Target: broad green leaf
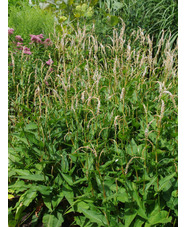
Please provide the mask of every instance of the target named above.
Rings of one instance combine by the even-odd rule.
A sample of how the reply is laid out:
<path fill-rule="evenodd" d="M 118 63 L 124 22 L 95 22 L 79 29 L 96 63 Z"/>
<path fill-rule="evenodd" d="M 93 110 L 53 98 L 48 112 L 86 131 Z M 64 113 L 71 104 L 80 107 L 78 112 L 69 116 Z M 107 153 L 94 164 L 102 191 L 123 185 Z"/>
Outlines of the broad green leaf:
<path fill-rule="evenodd" d="M 134 155 L 138 154 L 139 156 L 138 147 L 134 139 L 132 137 L 131 143 L 132 155 Z"/>
<path fill-rule="evenodd" d="M 26 125 L 25 130 L 33 130 L 38 128 L 38 125 L 36 123 L 30 122 L 30 123 Z"/>
<path fill-rule="evenodd" d="M 8 189 L 8 193 L 12 193 L 12 195 L 15 191 L 12 189 Z"/>
<path fill-rule="evenodd" d="M 112 5 L 112 8 L 115 10 L 119 10 L 123 8 L 124 6 L 124 4 L 120 2 L 115 1 Z"/>
<path fill-rule="evenodd" d="M 17 176 L 17 178 L 29 180 L 34 181 L 44 181 L 49 178 L 42 175 L 36 174 L 32 174 L 34 175 L 26 175 L 28 176 L 25 175 L 21 176 Z"/>
<path fill-rule="evenodd" d="M 31 172 L 27 170 L 17 169 L 14 170 L 18 175 L 27 176 L 31 175 Z"/>
<path fill-rule="evenodd" d="M 105 168 L 111 165 L 111 164 L 115 162 L 115 160 L 110 160 L 112 161 L 108 161 L 104 164 L 100 166 L 101 171 L 102 170 L 107 169 Z"/>
<path fill-rule="evenodd" d="M 129 198 L 128 199 L 128 195 L 125 189 L 120 187 L 117 194 L 117 200 L 123 203 L 128 202 Z"/>
<path fill-rule="evenodd" d="M 85 216 L 86 217 L 92 221 L 93 222 L 101 225 L 105 224 L 103 225 L 107 225 L 107 222 L 105 216 L 103 215 L 99 212 L 99 213 L 95 211 L 84 209 L 81 207 L 80 206 L 80 210 Z"/>
<path fill-rule="evenodd" d="M 49 186 L 42 185 L 38 185 L 34 187 L 41 193 L 41 195 L 49 196 L 47 195 L 50 195 L 52 192 L 53 188 Z"/>
<path fill-rule="evenodd" d="M 131 214 L 129 210 L 128 212 L 124 214 L 125 216 L 124 215 L 125 219 L 125 227 L 129 227 L 132 222 L 136 216 L 138 214 L 136 213 Z"/>
<path fill-rule="evenodd" d="M 50 195 L 42 195 L 43 201 L 45 205 L 49 210 L 51 213 L 53 211 L 52 202 L 52 198 L 53 198 L 52 194 Z"/>
<path fill-rule="evenodd" d="M 74 218 L 77 225 L 79 226 L 88 227 L 92 227 L 92 222 L 89 220 L 87 220 L 89 219 L 84 216 L 75 216 Z"/>
<path fill-rule="evenodd" d="M 166 211 L 161 211 L 156 214 L 151 215 L 149 219 L 148 220 L 149 224 L 153 225 L 161 223 L 160 224 L 170 223 L 172 219 L 172 217 L 168 217 L 169 213 Z"/>
<path fill-rule="evenodd" d="M 62 200 L 64 196 L 63 192 L 61 192 L 57 195 L 54 195 L 52 198 L 52 204 L 54 210 L 59 204 Z"/>
<path fill-rule="evenodd" d="M 14 198 L 14 195 L 10 194 L 8 194 L 8 200 L 10 200 Z"/>
<path fill-rule="evenodd" d="M 135 227 L 142 227 L 144 223 L 144 221 L 139 219 L 137 219 L 136 221 L 135 219 L 134 226 Z"/>
<path fill-rule="evenodd" d="M 12 189 L 16 191 L 17 193 L 20 192 L 24 191 L 31 187 L 31 185 L 26 185 L 24 181 L 20 180 L 18 180 L 14 183 L 16 184 L 10 185 L 9 184 L 9 189 Z"/>
<path fill-rule="evenodd" d="M 68 173 L 69 167 L 68 158 L 67 160 L 67 156 L 65 153 L 62 157 L 61 165 L 62 167 L 62 172 L 64 173 Z"/>
<path fill-rule="evenodd" d="M 139 216 L 145 219 L 147 219 L 148 218 L 146 212 L 145 214 L 145 209 L 144 209 L 140 207 L 137 212 Z"/>
<path fill-rule="evenodd" d="M 156 182 L 157 178 L 157 176 L 154 176 L 149 183 L 146 184 L 145 191 L 149 191 L 147 190 Z"/>
<path fill-rule="evenodd" d="M 139 195 L 137 191 L 137 188 L 135 184 L 133 183 L 132 182 L 133 191 L 134 189 L 133 193 L 133 197 L 134 199 L 137 203 L 139 207 L 138 211 L 138 215 L 145 219 L 147 219 L 147 217 L 144 204 L 143 203 L 140 196 Z"/>
<path fill-rule="evenodd" d="M 102 191 L 103 189 L 101 181 L 99 176 L 97 174 L 96 176 L 96 180 L 99 190 Z"/>
<path fill-rule="evenodd" d="M 114 26 L 118 24 L 119 20 L 117 16 L 109 15 L 108 16 L 108 21 L 111 26 Z"/>
<path fill-rule="evenodd" d="M 86 203 L 82 201 L 81 201 L 77 203 L 77 211 L 80 212 L 81 212 L 81 208 L 85 209 L 86 210 L 90 209 L 89 208 L 89 205 Z"/>
<path fill-rule="evenodd" d="M 16 220 L 10 220 L 10 218 L 8 218 L 8 223 L 9 227 L 15 227 L 16 225 Z"/>
<path fill-rule="evenodd" d="M 66 199 L 67 199 L 71 206 L 73 204 L 74 198 L 74 194 L 72 189 L 69 185 L 65 184 L 64 186 L 63 184 L 62 190 Z"/>
<path fill-rule="evenodd" d="M 62 173 L 62 175 L 65 181 L 71 186 L 73 185 L 73 182 L 72 177 L 66 174 Z"/>
<path fill-rule="evenodd" d="M 44 214 L 42 221 L 43 221 L 44 227 L 61 227 L 63 222 L 64 222 L 64 219 L 62 213 L 59 212 L 55 213 L 57 212 L 50 214 Z"/>
<path fill-rule="evenodd" d="M 159 186 L 158 191 L 164 190 L 163 189 L 169 182 L 176 174 L 176 172 L 175 172 L 170 175 L 165 177 L 159 181 Z"/>
<path fill-rule="evenodd" d="M 26 138 L 23 138 L 15 134 L 12 136 L 16 137 L 19 141 L 21 141 L 28 146 L 29 146 L 29 144 Z"/>
<path fill-rule="evenodd" d="M 25 208 L 27 208 L 30 204 L 37 196 L 37 192 L 35 188 L 36 187 L 33 187 L 31 188 L 22 195 L 21 196 L 18 203 L 18 208 L 17 206 L 15 218 L 17 220 L 21 217 L 22 213 L 23 212 Z"/>
<path fill-rule="evenodd" d="M 24 206 L 28 207 L 31 202 L 35 199 L 37 195 L 37 191 L 33 191 L 36 189 L 30 188 L 27 192 L 25 196 L 24 194 L 24 198 L 22 202 Z"/>

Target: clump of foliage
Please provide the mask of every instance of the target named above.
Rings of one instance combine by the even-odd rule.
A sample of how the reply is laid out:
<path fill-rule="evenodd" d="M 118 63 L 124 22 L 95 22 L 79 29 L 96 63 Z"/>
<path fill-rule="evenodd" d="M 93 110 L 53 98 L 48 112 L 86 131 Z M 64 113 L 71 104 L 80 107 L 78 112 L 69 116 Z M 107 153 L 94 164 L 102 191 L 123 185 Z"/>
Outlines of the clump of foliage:
<path fill-rule="evenodd" d="M 28 40 L 29 38 L 29 34 L 38 34 L 42 33 L 47 36 L 49 36 L 50 32 L 52 34 L 54 30 L 54 24 L 55 20 L 54 19 L 54 15 L 50 12 L 44 11 L 37 6 L 32 7 L 27 3 L 23 3 L 19 5 L 14 5 L 10 6 L 9 12 L 8 25 L 10 28 L 14 28 L 17 35 L 22 35 L 23 39 Z"/>
<path fill-rule="evenodd" d="M 178 34 L 178 1 L 176 0 L 166 1 L 168 0 L 142 0 L 138 1 L 134 0 L 101 0 L 103 1 L 93 0 L 89 1 L 85 0 L 80 0 L 76 1 L 72 0 L 66 1 L 60 1 L 56 0 L 50 1 L 46 0 L 42 1 L 36 1 L 32 0 L 33 4 L 39 5 L 43 10 L 50 11 L 54 13 L 59 25 L 58 27 L 60 32 L 60 24 L 64 22 L 70 24 L 75 27 L 79 22 L 79 26 L 83 27 L 84 24 L 88 25 L 94 23 L 95 25 L 95 31 L 98 36 L 98 39 L 103 41 L 104 40 L 107 44 L 109 39 L 106 39 L 105 35 L 109 35 L 112 36 L 112 28 L 115 27 L 120 29 L 122 27 L 122 23 L 120 23 L 120 18 L 122 18 L 126 25 L 126 34 L 129 36 L 133 29 L 137 30 L 139 26 L 143 29 L 146 34 L 149 34 L 154 37 L 154 45 L 156 45 L 161 36 L 164 30 L 167 39 L 171 31 L 172 36 L 170 41 L 171 45 L 176 45 L 176 42 Z M 60 21 L 60 17 L 66 17 L 65 21 L 61 20 Z"/>
<path fill-rule="evenodd" d="M 97 39 L 94 28 L 87 30 L 79 27 L 68 34 L 68 27 L 61 26 L 61 35 L 54 34 L 51 46 L 45 46 L 39 32 L 27 39 L 36 39 L 30 48 L 31 55 L 24 53 L 25 49 L 17 49 L 16 31 L 11 30 L 9 37 L 9 227 L 20 226 L 26 223 L 33 226 L 79 226 L 147 226 L 177 225 L 178 180 L 177 167 L 178 158 L 177 153 L 177 83 L 177 45 L 171 49 L 171 38 L 165 39 L 163 35 L 158 42 L 158 48 L 153 55 L 153 43 L 149 35 L 145 35 L 142 29 L 133 32 L 126 42 L 125 24 L 121 20 L 122 26 L 120 30 L 113 29 L 113 35 L 110 39 L 111 45 L 104 44 Z M 39 34 L 42 42 L 36 41 Z"/>

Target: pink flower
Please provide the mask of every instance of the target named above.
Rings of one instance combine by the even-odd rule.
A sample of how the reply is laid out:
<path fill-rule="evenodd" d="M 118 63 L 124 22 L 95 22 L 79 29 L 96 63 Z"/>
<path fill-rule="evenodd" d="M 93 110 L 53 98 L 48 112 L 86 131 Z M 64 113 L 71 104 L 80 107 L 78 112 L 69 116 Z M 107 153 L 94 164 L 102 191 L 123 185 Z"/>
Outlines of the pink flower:
<path fill-rule="evenodd" d="M 37 36 L 41 39 L 44 38 L 43 34 L 41 34 Z"/>
<path fill-rule="evenodd" d="M 17 45 L 15 46 L 20 46 L 24 43 L 17 42 Z"/>
<path fill-rule="evenodd" d="M 26 51 L 30 51 L 30 48 L 26 47 L 24 47 L 25 52 Z"/>
<path fill-rule="evenodd" d="M 49 59 L 46 63 L 46 64 L 51 65 L 53 63 L 52 59 Z"/>
<path fill-rule="evenodd" d="M 31 39 L 32 42 L 30 44 L 32 44 L 33 43 L 36 42 L 36 43 L 41 43 L 42 41 L 41 41 L 41 38 L 40 38 L 41 37 L 40 35 L 30 35 Z M 42 34 L 41 34 L 42 35 Z M 40 36 L 40 37 L 39 37 Z"/>
<path fill-rule="evenodd" d="M 28 50 L 24 50 L 23 53 L 26 54 L 31 55 L 32 53 Z"/>
<path fill-rule="evenodd" d="M 17 49 L 22 50 L 23 50 L 27 52 L 28 51 L 30 51 L 30 48 L 23 46 L 21 46 Z"/>
<path fill-rule="evenodd" d="M 17 39 L 15 40 L 21 41 L 19 42 L 23 41 L 22 37 L 19 35 L 18 34 L 15 38 Z"/>
<path fill-rule="evenodd" d="M 13 34 L 14 30 L 13 28 L 9 28 L 8 31 L 8 35 L 9 35 Z"/>
<path fill-rule="evenodd" d="M 19 48 L 19 50 L 23 50 L 24 47 L 23 46 L 19 46 L 18 50 Z"/>
<path fill-rule="evenodd" d="M 48 46 L 52 45 L 52 41 L 48 38 L 42 43 L 46 46 Z"/>

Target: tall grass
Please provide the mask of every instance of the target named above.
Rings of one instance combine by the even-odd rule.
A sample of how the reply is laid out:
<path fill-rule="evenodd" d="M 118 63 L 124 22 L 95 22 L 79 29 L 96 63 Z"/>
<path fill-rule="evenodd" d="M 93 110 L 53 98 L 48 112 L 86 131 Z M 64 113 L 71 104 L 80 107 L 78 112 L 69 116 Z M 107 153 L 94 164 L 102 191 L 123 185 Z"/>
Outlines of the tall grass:
<path fill-rule="evenodd" d="M 99 1 L 99 8 L 113 15 L 119 16 L 126 22 L 128 32 L 131 32 L 131 29 L 136 29 L 139 27 L 143 28 L 146 32 L 148 34 L 155 37 L 158 41 L 160 39 L 163 30 L 166 31 L 167 38 L 170 32 L 172 33 L 171 44 L 175 43 L 178 36 L 178 1 L 176 0 L 166 1 L 168 0 L 145 0 L 147 1 L 125 0 L 120 1 L 112 0 L 105 0 L 103 1 Z"/>
<path fill-rule="evenodd" d="M 28 40 L 30 34 L 39 34 L 43 33 L 44 35 L 49 36 L 50 32 L 52 35 L 54 28 L 54 15 L 48 11 L 44 11 L 38 7 L 37 6 L 33 7 L 32 7 L 25 3 L 21 3 L 23 4 L 19 7 L 15 6 L 10 6 L 9 12 L 10 12 L 8 20 L 8 25 L 11 29 L 12 26 L 15 30 L 17 35 L 21 35 L 23 38 Z"/>
<path fill-rule="evenodd" d="M 9 185 L 11 201 L 9 211 L 10 227 L 29 221 L 38 226 L 42 223 L 50 227 L 73 223 L 80 226 L 121 226 L 164 225 L 170 223 L 175 227 L 177 222 L 177 72 L 177 44 L 174 49 L 170 49 L 170 39 L 159 39 L 157 52 L 152 56 L 153 45 L 149 35 L 144 35 L 142 29 L 133 32 L 126 44 L 125 23 L 122 27 L 119 31 L 114 28 L 110 45 L 104 45 L 98 41 L 94 31 L 88 32 L 84 29 L 78 28 L 70 35 L 63 30 L 62 36 L 54 35 L 54 50 L 48 54 L 48 50 L 42 54 L 26 56 L 22 53 L 15 55 L 10 51 L 9 88 Z M 52 65 L 46 65 L 47 55 L 54 61 Z"/>

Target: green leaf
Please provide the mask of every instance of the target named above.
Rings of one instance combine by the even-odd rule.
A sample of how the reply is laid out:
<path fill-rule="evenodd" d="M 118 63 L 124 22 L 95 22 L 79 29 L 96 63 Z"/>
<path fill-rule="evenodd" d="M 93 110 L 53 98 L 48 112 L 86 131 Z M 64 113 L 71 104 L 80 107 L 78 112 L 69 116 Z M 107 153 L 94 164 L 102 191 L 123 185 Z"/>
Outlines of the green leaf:
<path fill-rule="evenodd" d="M 44 214 L 42 221 L 43 221 L 44 227 L 61 227 L 61 226 L 64 221 L 64 220 L 63 216 L 61 212 L 54 212 L 56 213 L 48 214 Z"/>
<path fill-rule="evenodd" d="M 38 185 L 37 187 L 36 185 L 36 189 L 42 194 L 40 195 L 45 195 L 46 196 L 51 194 L 53 189 L 52 187 L 43 185 Z"/>
<path fill-rule="evenodd" d="M 42 195 L 43 201 L 45 205 L 49 210 L 51 213 L 53 211 L 52 202 L 52 194 L 50 195 Z"/>
<path fill-rule="evenodd" d="M 113 26 L 114 26 L 118 24 L 119 20 L 117 16 L 109 15 L 108 17 L 108 21 L 112 27 Z"/>
<path fill-rule="evenodd" d="M 47 178 L 42 175 L 36 174 L 31 175 L 26 176 L 26 175 L 21 176 L 17 176 L 17 178 L 29 180 L 34 181 L 45 181 L 45 180 L 49 178 L 47 176 Z"/>
<path fill-rule="evenodd" d="M 125 213 L 125 227 L 129 227 L 132 222 L 136 216 L 138 214 L 136 212 L 132 214 L 131 215 L 130 211 L 127 211 L 127 213 Z"/>
<path fill-rule="evenodd" d="M 151 215 L 149 219 L 148 218 L 148 222 L 152 225 L 158 224 L 161 223 L 161 224 L 170 223 L 172 219 L 172 217 L 168 217 L 169 213 L 166 211 L 161 211 L 156 214 Z"/>
<path fill-rule="evenodd" d="M 58 195 L 54 195 L 52 198 L 52 204 L 54 210 L 56 207 L 57 207 L 64 197 L 63 191 L 62 193 L 61 191 Z"/>
<path fill-rule="evenodd" d="M 139 154 L 138 149 L 138 147 L 134 139 L 132 138 L 131 142 L 132 154 L 134 155 Z"/>
<path fill-rule="evenodd" d="M 81 207 L 80 206 L 80 211 L 89 219 L 93 222 L 101 225 L 107 225 L 107 222 L 105 216 L 103 215 L 99 212 L 99 213 L 95 211 L 84 209 Z"/>
<path fill-rule="evenodd" d="M 73 185 L 73 182 L 72 177 L 66 174 L 62 173 L 62 175 L 65 181 L 71 186 Z"/>
<path fill-rule="evenodd" d="M 149 183 L 146 184 L 145 191 L 146 191 L 156 182 L 157 178 L 157 176 L 154 176 Z"/>
<path fill-rule="evenodd" d="M 104 164 L 100 166 L 101 171 L 102 170 L 105 170 L 106 168 L 107 167 L 111 165 L 111 164 L 115 162 L 115 160 L 110 160 L 112 161 L 108 161 Z"/>
<path fill-rule="evenodd" d="M 117 197 L 117 200 L 123 203 L 128 202 L 129 198 L 128 199 L 128 195 L 125 189 L 123 188 L 119 188 L 118 193 L 116 199 Z"/>
<path fill-rule="evenodd" d="M 31 175 L 31 172 L 27 170 L 17 169 L 14 170 L 18 175 L 27 176 Z"/>
<path fill-rule="evenodd" d="M 14 195 L 10 194 L 8 194 L 8 200 L 10 200 L 14 198 Z"/>
<path fill-rule="evenodd" d="M 116 2 L 116 1 L 112 4 L 112 8 L 115 10 L 119 10 L 123 8 L 124 6 L 124 4 L 119 2 Z"/>
<path fill-rule="evenodd" d="M 65 184 L 64 184 L 62 189 L 65 197 L 68 201 L 70 204 L 71 206 L 73 204 L 74 198 L 74 194 L 72 189 L 69 185 Z"/>
<path fill-rule="evenodd" d="M 75 216 L 74 218 L 77 225 L 79 226 L 88 227 L 92 227 L 93 226 L 92 222 L 85 217 L 83 216 Z"/>
<path fill-rule="evenodd" d="M 166 188 L 166 186 L 169 182 L 176 174 L 176 172 L 175 172 L 170 175 L 164 178 L 159 181 L 159 186 L 158 190 L 160 193 L 161 189 L 162 191 L 165 186 Z"/>
<path fill-rule="evenodd" d="M 18 180 L 14 183 L 16 184 L 10 185 L 9 184 L 9 188 L 15 190 L 16 192 L 16 193 L 24 191 L 28 189 L 28 187 L 29 189 L 31 185 L 26 185 L 24 181 L 20 180 Z"/>
<path fill-rule="evenodd" d="M 20 141 L 21 141 L 28 146 L 29 146 L 29 144 L 26 138 L 23 138 L 15 134 L 12 135 L 15 137 Z"/>
<path fill-rule="evenodd" d="M 34 130 L 38 128 L 38 125 L 32 122 L 30 122 L 30 123 L 26 125 L 25 130 Z"/>
<path fill-rule="evenodd" d="M 136 219 L 138 220 L 135 220 L 134 227 L 142 227 L 144 223 L 144 221 L 140 219 Z"/>
<path fill-rule="evenodd" d="M 133 183 L 132 182 L 133 191 L 134 189 L 133 193 L 133 197 L 134 199 L 137 203 L 139 207 L 138 211 L 138 215 L 145 219 L 147 219 L 147 217 L 144 204 L 143 203 L 140 196 L 139 195 L 137 191 L 137 188 L 135 184 Z"/>
<path fill-rule="evenodd" d="M 35 188 L 36 187 L 32 187 L 22 195 L 21 196 L 17 205 L 15 206 L 17 206 L 15 218 L 17 220 L 19 220 L 22 214 L 22 213 L 26 207 L 28 207 L 33 200 L 37 197 L 37 192 Z"/>
<path fill-rule="evenodd" d="M 87 210 L 89 209 L 89 205 L 86 203 L 82 201 L 81 201 L 77 203 L 77 212 L 81 212 L 81 208 Z"/>

